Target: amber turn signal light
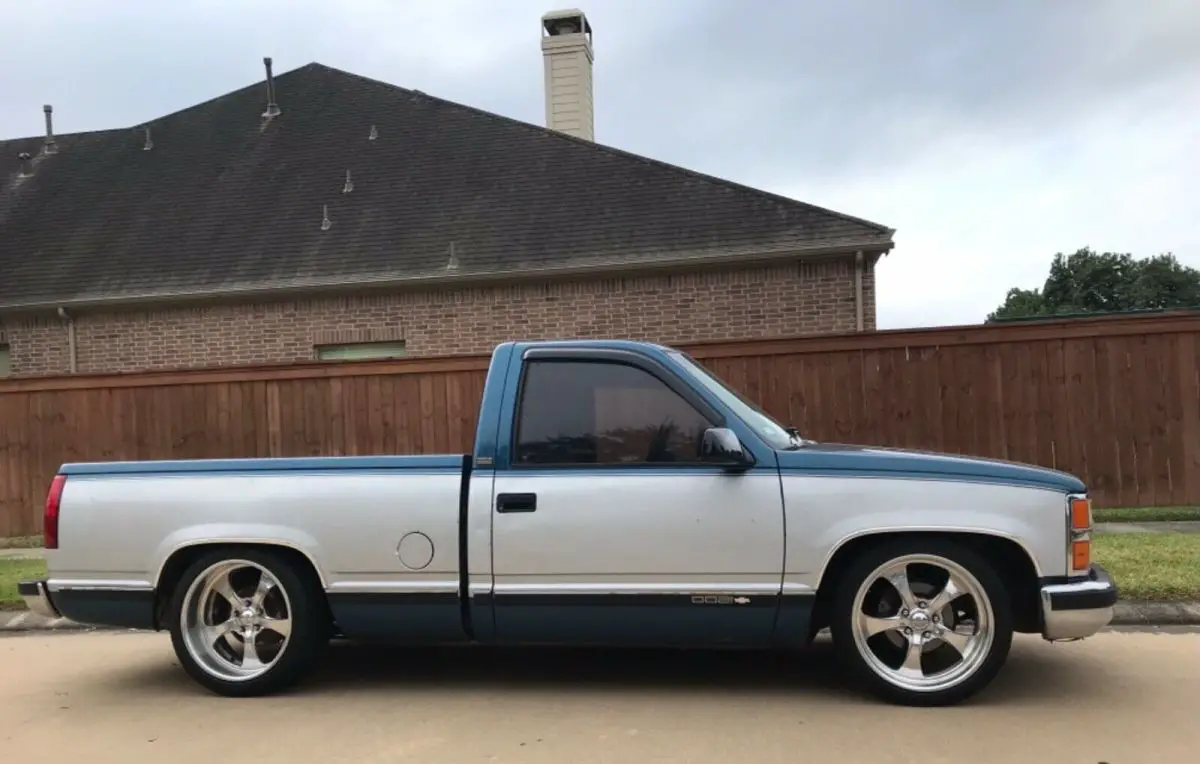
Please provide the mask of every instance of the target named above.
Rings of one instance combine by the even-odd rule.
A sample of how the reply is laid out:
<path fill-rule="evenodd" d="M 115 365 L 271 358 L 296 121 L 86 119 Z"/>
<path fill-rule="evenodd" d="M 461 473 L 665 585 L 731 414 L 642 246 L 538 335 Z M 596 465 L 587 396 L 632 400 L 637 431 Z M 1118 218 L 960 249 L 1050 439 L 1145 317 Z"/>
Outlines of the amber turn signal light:
<path fill-rule="evenodd" d="M 1073 498 L 1070 505 L 1071 523 L 1072 530 L 1081 531 L 1090 529 L 1092 525 L 1092 517 L 1090 500 L 1086 498 Z"/>
<path fill-rule="evenodd" d="M 1079 571 L 1086 570 L 1090 567 L 1090 540 L 1074 541 L 1072 547 L 1072 568 Z"/>

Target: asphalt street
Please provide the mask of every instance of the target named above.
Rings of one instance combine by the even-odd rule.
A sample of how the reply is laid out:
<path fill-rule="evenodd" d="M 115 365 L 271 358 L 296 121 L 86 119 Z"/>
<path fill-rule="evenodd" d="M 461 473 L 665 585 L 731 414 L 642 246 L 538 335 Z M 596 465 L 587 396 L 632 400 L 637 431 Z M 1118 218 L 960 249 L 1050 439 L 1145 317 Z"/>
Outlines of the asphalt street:
<path fill-rule="evenodd" d="M 1019 637 L 1006 669 L 988 692 L 969 705 L 941 710 L 885 706 L 848 688 L 826 642 L 799 656 L 579 651 L 402 650 L 338 644 L 314 679 L 287 696 L 234 701 L 209 695 L 189 681 L 176 664 L 165 633 L 29 633 L 0 637 L 0 757 L 4 762 L 161 761 L 173 763 L 230 761 L 266 762 L 544 762 L 556 764 L 677 762 L 792 763 L 800 761 L 887 762 L 1053 762 L 1063 764 L 1195 762 L 1200 745 L 1200 633 L 1182 628 L 1151 633 L 1128 630 L 1108 632 L 1081 643 L 1052 646 L 1032 637 Z"/>

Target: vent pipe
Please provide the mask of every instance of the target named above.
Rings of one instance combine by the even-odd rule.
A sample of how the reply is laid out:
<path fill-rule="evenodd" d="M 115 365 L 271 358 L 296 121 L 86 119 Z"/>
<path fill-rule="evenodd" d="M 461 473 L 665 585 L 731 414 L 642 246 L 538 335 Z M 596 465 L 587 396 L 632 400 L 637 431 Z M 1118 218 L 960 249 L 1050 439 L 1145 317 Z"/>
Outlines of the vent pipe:
<path fill-rule="evenodd" d="M 43 106 L 43 110 L 45 115 L 45 125 L 46 135 L 44 141 L 43 154 L 52 154 L 56 153 L 57 149 L 56 141 L 54 136 L 52 118 L 53 106 L 48 104 Z"/>
<path fill-rule="evenodd" d="M 276 100 L 276 96 L 271 57 L 264 57 L 263 60 L 266 72 L 267 102 L 266 110 L 262 115 L 263 118 L 269 119 L 279 115 L 281 112 Z"/>

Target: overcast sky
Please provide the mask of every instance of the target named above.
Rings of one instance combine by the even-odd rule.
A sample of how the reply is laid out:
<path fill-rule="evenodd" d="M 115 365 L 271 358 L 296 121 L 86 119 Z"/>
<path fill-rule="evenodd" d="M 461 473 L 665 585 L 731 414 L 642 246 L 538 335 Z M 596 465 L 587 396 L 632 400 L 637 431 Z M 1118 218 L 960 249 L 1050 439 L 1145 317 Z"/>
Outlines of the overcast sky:
<path fill-rule="evenodd" d="M 880 222 L 896 228 L 897 247 L 878 267 L 879 328 L 980 322 L 1011 286 L 1040 287 L 1052 254 L 1085 246 L 1148 255 L 1172 250 L 1185 263 L 1200 268 L 1200 0 L 1166 0 L 576 0 L 560 5 L 544 0 L 58 0 L 10 17 L 0 49 L 0 137 L 40 134 L 43 103 L 53 103 L 58 132 L 131 126 L 252 83 L 262 77 L 261 57 L 271 55 L 278 73 L 315 61 L 542 125 L 544 121 L 539 16 L 560 7 L 582 7 L 595 30 L 596 141 Z"/>

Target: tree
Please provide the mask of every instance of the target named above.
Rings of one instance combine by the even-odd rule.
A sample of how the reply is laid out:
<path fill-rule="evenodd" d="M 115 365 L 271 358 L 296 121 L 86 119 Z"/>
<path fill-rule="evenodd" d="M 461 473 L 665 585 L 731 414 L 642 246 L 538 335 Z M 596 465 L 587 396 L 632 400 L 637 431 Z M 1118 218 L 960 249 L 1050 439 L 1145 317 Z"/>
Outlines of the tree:
<path fill-rule="evenodd" d="M 1047 279 L 1041 289 L 1010 289 L 1003 304 L 986 318 L 989 323 L 1006 319 L 1088 313 L 1192 307 L 1200 307 L 1200 271 L 1182 264 L 1170 253 L 1139 259 L 1127 253 L 1097 253 L 1086 247 L 1068 255 L 1058 253 L 1054 256 Z"/>

